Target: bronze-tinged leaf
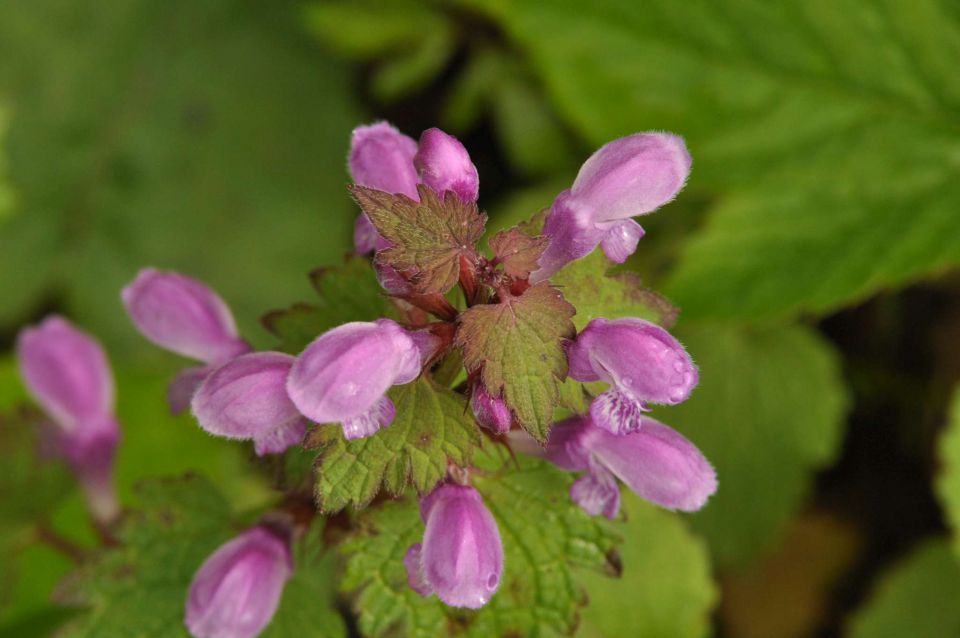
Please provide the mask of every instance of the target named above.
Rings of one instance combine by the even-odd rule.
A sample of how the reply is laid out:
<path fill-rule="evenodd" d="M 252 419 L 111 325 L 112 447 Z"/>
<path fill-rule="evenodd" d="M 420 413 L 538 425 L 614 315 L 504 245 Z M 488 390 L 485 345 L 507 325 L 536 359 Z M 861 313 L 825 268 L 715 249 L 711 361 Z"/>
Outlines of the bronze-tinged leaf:
<path fill-rule="evenodd" d="M 526 290 L 521 296 L 503 298 L 500 303 L 475 306 L 460 314 L 455 343 L 463 352 L 465 366 L 471 371 L 482 369 L 482 380 L 491 393 L 501 392 L 523 428 L 540 441 L 546 440 L 552 421 L 553 411 L 558 399 L 560 382 L 567 374 L 567 362 L 562 340 L 574 336 L 574 326 L 571 320 L 575 311 L 558 290 L 542 282 Z"/>
<path fill-rule="evenodd" d="M 442 199 L 431 189 L 422 185 L 418 186 L 420 203 L 402 195 L 395 195 L 353 184 L 350 189 L 354 198 L 379 232 L 393 246 L 378 253 L 377 258 L 380 262 L 402 272 L 413 272 L 412 283 L 417 291 L 424 294 L 447 292 L 458 282 L 462 256 L 473 261 L 476 257 L 476 244 L 484 232 L 487 216 L 479 211 L 474 202 L 465 202 L 452 192 L 446 192 Z"/>
<path fill-rule="evenodd" d="M 545 236 L 531 236 L 524 233 L 520 227 L 514 227 L 507 230 L 501 231 L 494 235 L 489 242 L 491 248 L 504 267 L 505 272 L 510 276 L 521 279 L 526 279 L 530 273 L 539 267 L 537 262 L 549 243 L 549 238 Z"/>

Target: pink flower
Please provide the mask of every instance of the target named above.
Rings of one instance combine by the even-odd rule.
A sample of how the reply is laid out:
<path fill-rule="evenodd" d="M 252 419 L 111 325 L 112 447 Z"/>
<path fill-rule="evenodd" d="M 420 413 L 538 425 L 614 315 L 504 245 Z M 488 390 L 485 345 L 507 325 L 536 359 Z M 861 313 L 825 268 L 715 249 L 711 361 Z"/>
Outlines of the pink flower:
<path fill-rule="evenodd" d="M 482 426 L 498 434 L 503 434 L 510 430 L 512 423 L 512 415 L 511 411 L 502 398 L 493 396 L 488 393 L 482 383 L 478 382 L 473 388 L 470 399 L 470 404 L 477 422 Z"/>

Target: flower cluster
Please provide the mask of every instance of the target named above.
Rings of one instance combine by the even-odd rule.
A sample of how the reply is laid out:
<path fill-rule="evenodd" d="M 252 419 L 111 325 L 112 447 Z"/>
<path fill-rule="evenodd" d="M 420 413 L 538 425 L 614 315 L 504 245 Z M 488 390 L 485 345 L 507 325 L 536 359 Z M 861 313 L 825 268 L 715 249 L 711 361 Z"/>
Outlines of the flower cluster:
<path fill-rule="evenodd" d="M 663 133 L 639 133 L 606 144 L 584 163 L 571 188 L 558 195 L 543 220 L 499 233 L 489 242 L 495 256 L 487 257 L 477 248 L 487 217 L 478 211 L 479 175 L 462 143 L 442 131 L 430 128 L 416 142 L 385 122 L 355 129 L 349 159 L 353 195 L 362 208 L 353 232 L 357 255 L 372 255 L 379 283 L 398 311 L 395 319 L 345 323 L 319 335 L 298 354 L 255 350 L 240 336 L 228 305 L 205 284 L 175 272 L 145 269 L 121 292 L 124 304 L 136 328 L 151 342 L 201 364 L 186 368 L 171 382 L 167 398 L 174 413 L 189 408 L 202 429 L 216 436 L 252 441 L 256 456 L 279 454 L 300 443 L 312 424 L 339 424 L 345 440 L 376 436 L 397 417 L 390 388 L 412 382 L 452 356 L 465 365 L 460 386 L 476 420 L 493 444 L 540 456 L 566 471 L 584 473 L 572 483 L 570 498 L 588 514 L 616 518 L 621 504 L 618 480 L 642 497 L 671 510 L 699 510 L 717 487 L 713 468 L 690 441 L 649 416 L 652 404 L 672 405 L 686 400 L 698 383 L 698 370 L 682 345 L 663 327 L 639 318 L 594 318 L 576 333 L 569 319 L 576 311 L 549 281 L 566 266 L 600 247 L 609 259 L 621 264 L 635 251 L 644 231 L 632 218 L 651 212 L 673 199 L 685 183 L 692 162 L 681 137 Z M 60 429 L 65 453 L 85 485 L 97 515 L 108 521 L 117 511 L 109 478 L 119 431 L 112 413 L 113 392 L 105 359 L 97 344 L 61 319 L 53 318 L 21 334 L 18 349 L 24 379 Z M 470 481 L 470 469 L 452 466 L 447 478 L 420 499 L 420 512 L 425 528 L 422 542 L 409 547 L 404 561 L 410 586 L 424 596 L 435 595 L 450 606 L 480 608 L 496 593 L 506 566 L 497 522 Z M 262 523 L 221 546 L 198 570 L 187 600 L 185 622 L 194 637 L 255 637 L 270 621 L 293 569 L 290 529 Z M 567 376 L 577 382 L 606 384 L 585 413 L 551 424 L 557 384 Z M 523 334 L 536 335 L 534 363 L 499 343 L 522 343 Z"/>

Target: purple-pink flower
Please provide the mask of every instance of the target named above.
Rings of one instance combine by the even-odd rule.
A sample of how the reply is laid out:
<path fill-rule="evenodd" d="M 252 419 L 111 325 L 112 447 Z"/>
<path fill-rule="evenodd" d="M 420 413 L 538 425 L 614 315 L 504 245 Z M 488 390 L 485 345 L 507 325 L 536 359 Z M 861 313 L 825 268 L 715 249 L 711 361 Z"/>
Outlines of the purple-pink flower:
<path fill-rule="evenodd" d="M 72 468 L 83 488 L 92 514 L 100 523 L 108 523 L 115 518 L 119 510 L 113 479 L 115 453 L 120 437 L 119 425 L 114 415 L 114 384 L 108 361 L 98 342 L 59 316 L 50 316 L 36 327 L 26 328 L 19 334 L 16 347 L 21 375 L 27 388 L 56 425 L 56 447 Z"/>
<path fill-rule="evenodd" d="M 459 140 L 437 128 L 431 128 L 422 133 L 414 163 L 421 182 L 440 195 L 448 191 L 456 193 L 460 199 L 466 202 L 478 200 L 479 182 L 478 172 L 471 160 L 468 152 Z"/>
<path fill-rule="evenodd" d="M 478 382 L 474 386 L 471 393 L 470 402 L 471 407 L 478 424 L 498 434 L 504 434 L 510 430 L 513 418 L 510 409 L 502 398 L 493 396 L 489 394 L 483 384 Z"/>
<path fill-rule="evenodd" d="M 148 268 L 140 271 L 136 279 L 122 290 L 122 300 L 129 315 L 140 333 L 156 345 L 185 357 L 203 362 L 204 366 L 185 368 L 171 383 L 168 390 L 168 399 L 172 411 L 177 414 L 187 408 L 195 390 L 213 369 L 235 357 L 251 351 L 249 344 L 239 337 L 233 316 L 228 306 L 214 291 L 201 282 L 178 273 Z"/>
<path fill-rule="evenodd" d="M 305 420 L 288 396 L 286 389 L 287 378 L 295 358 L 287 354 L 275 352 L 259 352 L 241 355 L 218 368 L 204 380 L 192 399 L 192 410 L 201 427 L 212 434 L 232 439 L 253 440 L 257 455 L 280 453 L 301 442 L 306 428 Z"/>
<path fill-rule="evenodd" d="M 423 365 L 432 355 L 438 340 L 428 333 L 407 331 L 390 319 L 382 319 L 374 322 L 355 322 L 342 325 L 325 333 L 312 342 L 297 358 L 292 367 L 287 384 L 288 395 L 300 412 L 311 420 L 321 423 L 341 423 L 346 439 L 366 437 L 391 424 L 395 415 L 395 407 L 386 393 L 392 386 L 409 383 L 418 377 Z"/>
<path fill-rule="evenodd" d="M 682 345 L 664 329 L 650 322 L 635 318 L 610 320 L 598 318 L 591 321 L 568 346 L 569 377 L 582 382 L 604 381 L 610 384 L 610 389 L 598 396 L 591 405 L 590 412 L 596 425 L 614 434 L 625 434 L 640 428 L 648 403 L 665 404 L 676 404 L 686 400 L 698 382 L 697 368 Z"/>
<path fill-rule="evenodd" d="M 716 490 L 717 482 L 713 468 L 699 450 L 681 434 L 649 417 L 643 417 L 640 429 L 625 435 L 615 435 L 595 425 L 589 416 L 580 416 L 555 424 L 552 429 L 546 452 L 547 458 L 563 470 L 588 472 L 571 487 L 571 497 L 586 513 L 614 518 L 619 511 L 620 495 L 616 479 L 623 481 L 631 490 L 643 498 L 668 509 L 687 511 L 699 510 Z"/>
<path fill-rule="evenodd" d="M 410 547 L 404 560 L 410 586 L 424 597 L 435 593 L 445 604 L 457 607 L 479 608 L 487 604 L 499 586 L 503 569 L 503 548 L 497 525 L 478 492 L 472 487 L 445 483 L 421 500 L 420 511 L 426 527 L 422 543 Z"/>
<path fill-rule="evenodd" d="M 539 261 L 540 269 L 531 275 L 530 282 L 545 281 L 568 263 L 587 255 L 600 245 L 611 260 L 622 264 L 634 251 L 644 231 L 631 217 L 650 213 L 672 200 L 683 187 L 688 176 L 692 161 L 682 138 L 673 134 L 652 132 L 635 134 L 608 143 L 595 152 L 582 166 L 571 188 L 557 195 L 545 222 L 544 233 L 552 240 Z"/>
<path fill-rule="evenodd" d="M 277 610 L 285 584 L 292 574 L 293 563 L 288 540 L 273 530 L 260 526 L 248 530 L 218 548 L 201 566 L 195 575 L 188 592 L 184 622 L 194 638 L 254 638 L 268 625 Z"/>

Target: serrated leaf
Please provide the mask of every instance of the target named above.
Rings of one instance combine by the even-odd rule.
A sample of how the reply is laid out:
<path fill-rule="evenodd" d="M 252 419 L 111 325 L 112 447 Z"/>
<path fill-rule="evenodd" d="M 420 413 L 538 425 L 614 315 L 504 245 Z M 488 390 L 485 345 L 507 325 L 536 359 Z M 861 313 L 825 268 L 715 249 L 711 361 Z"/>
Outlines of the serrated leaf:
<path fill-rule="evenodd" d="M 848 635 L 852 638 L 943 638 L 960 635 L 960 607 L 954 603 L 960 596 L 960 562 L 944 540 L 932 540 L 921 545 L 881 578 L 872 597 L 850 620 Z"/>
<path fill-rule="evenodd" d="M 549 238 L 545 236 L 531 236 L 527 234 L 519 227 L 514 227 L 507 230 L 500 231 L 491 238 L 489 243 L 492 250 L 503 266 L 506 273 L 514 278 L 526 279 L 530 273 L 538 268 L 538 261 L 549 243 Z"/>
<path fill-rule="evenodd" d="M 485 9 L 529 56 L 558 110 L 596 146 L 637 131 L 662 128 L 685 135 L 696 162 L 687 191 L 716 190 L 724 194 L 698 236 L 688 245 L 666 292 L 691 316 L 750 319 L 808 312 L 826 312 L 879 290 L 941 271 L 960 262 L 960 186 L 955 178 L 960 116 L 960 77 L 951 61 L 960 58 L 960 16 L 946 0 L 914 0 L 822 2 L 730 3 L 719 6 L 696 2 L 605 0 L 592 4 L 588 16 L 574 3 L 470 1 Z"/>
<path fill-rule="evenodd" d="M 575 310 L 554 287 L 542 283 L 529 288 L 519 296 L 502 299 L 500 303 L 474 306 L 459 315 L 455 343 L 463 351 L 465 367 L 471 371 L 482 369 L 483 383 L 491 393 L 501 393 L 523 428 L 539 440 L 545 441 L 552 422 L 553 411 L 558 399 L 560 382 L 567 374 L 567 362 L 562 343 L 563 339 L 573 337 L 574 329 L 571 319 Z"/>
<path fill-rule="evenodd" d="M 377 259 L 401 272 L 413 271 L 412 282 L 420 293 L 445 293 L 458 282 L 461 258 L 474 259 L 475 245 L 484 232 L 486 216 L 478 210 L 475 202 L 465 202 L 449 190 L 442 199 L 431 189 L 423 185 L 418 185 L 419 203 L 403 195 L 395 195 L 352 184 L 351 193 L 382 236 L 394 245 L 377 253 Z"/>
<path fill-rule="evenodd" d="M 184 604 L 193 575 L 205 559 L 218 547 L 237 533 L 230 523 L 230 512 L 226 501 L 206 480 L 194 475 L 178 479 L 156 480 L 143 483 L 139 489 L 140 507 L 125 518 L 119 534 L 121 546 L 103 551 L 96 560 L 69 577 L 57 593 L 57 600 L 69 606 L 81 605 L 87 610 L 56 635 L 66 638 L 86 638 L 114 636 L 148 636 L 152 638 L 188 638 L 183 622 Z M 345 635 L 345 627 L 331 607 L 332 576 L 328 562 L 318 554 L 314 547 L 297 546 L 294 575 L 286 585 L 279 609 L 263 634 L 264 638 L 284 638 L 303 635 L 304 626 L 315 631 L 310 636 L 338 638 Z"/>
<path fill-rule="evenodd" d="M 809 491 L 814 472 L 834 459 L 841 442 L 843 418 L 849 401 L 837 355 L 829 343 L 809 328 L 796 325 L 753 330 L 716 324 L 688 325 L 681 323 L 676 333 L 700 366 L 700 384 L 685 403 L 655 411 L 659 418 L 684 433 L 716 467 L 721 487 L 705 508 L 690 518 L 691 524 L 708 538 L 715 561 L 722 566 L 744 566 L 770 543 L 787 519 L 798 509 Z"/>
<path fill-rule="evenodd" d="M 359 611 L 359 628 L 365 636 L 405 635 L 414 638 L 434 638 L 438 636 L 550 636 L 571 634 L 577 624 L 580 609 L 586 600 L 572 567 L 576 566 L 610 572 L 618 569 L 613 548 L 618 539 L 608 522 L 587 516 L 570 502 L 568 492 L 573 478 L 542 461 L 523 456 L 516 462 L 499 449 L 478 455 L 478 464 L 487 474 L 477 474 L 474 483 L 497 521 L 504 545 L 505 567 L 500 589 L 487 606 L 476 612 L 446 607 L 435 597 L 423 598 L 409 588 L 402 559 L 409 546 L 422 540 L 423 527 L 415 501 L 390 503 L 360 515 L 358 531 L 340 547 L 348 562 L 341 586 L 347 592 L 360 590 L 354 605 Z"/>
<path fill-rule="evenodd" d="M 474 447 L 480 444 L 479 430 L 467 410 L 462 396 L 436 384 L 427 377 L 422 377 L 414 382 L 393 388 L 389 395 L 396 406 L 396 416 L 393 423 L 370 437 L 348 441 L 344 439 L 340 425 L 320 426 L 308 435 L 306 445 L 322 448 L 316 460 L 315 498 L 321 511 L 328 513 L 337 511 L 351 504 L 359 508 L 366 506 L 382 488 L 396 496 L 410 483 L 421 493 L 431 490 L 446 474 L 449 462 L 464 467 L 471 462 Z"/>
<path fill-rule="evenodd" d="M 371 321 L 392 315 L 392 310 L 377 280 L 373 269 L 369 261 L 356 257 L 347 260 L 342 266 L 316 269 L 310 275 L 310 280 L 319 297 L 318 301 L 296 304 L 286 309 L 269 312 L 261 320 L 268 330 L 280 339 L 278 349 L 291 353 L 299 353 L 319 335 L 334 327 L 353 321 Z"/>
<path fill-rule="evenodd" d="M 948 424 L 939 441 L 939 455 L 942 465 L 941 470 L 936 479 L 936 490 L 952 531 L 954 545 L 958 558 L 960 558 L 960 385 L 955 390 L 948 411 Z"/>
<path fill-rule="evenodd" d="M 664 297 L 643 285 L 639 277 L 634 272 L 624 271 L 612 274 L 608 271 L 615 265 L 598 249 L 586 257 L 570 263 L 552 278 L 551 282 L 562 290 L 566 298 L 578 310 L 573 320 L 579 331 L 591 320 L 600 316 L 610 319 L 625 317 L 636 317 L 648 320 L 668 328 L 675 323 L 679 310 Z"/>
<path fill-rule="evenodd" d="M 629 636 L 648 638 L 700 638 L 707 635 L 711 609 L 718 599 L 718 587 L 712 582 L 709 552 L 703 540 L 690 532 L 680 516 L 655 507 L 624 489 L 622 499 L 627 522 L 616 529 L 626 539 L 620 547 L 623 570 L 621 578 L 614 580 L 590 573 L 583 574 L 582 579 L 590 600 L 584 611 L 580 630 L 576 634 L 585 638 L 621 638 Z"/>

